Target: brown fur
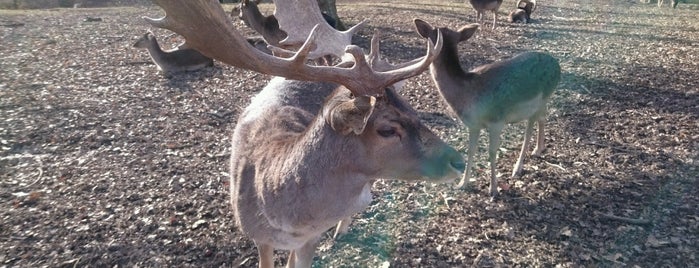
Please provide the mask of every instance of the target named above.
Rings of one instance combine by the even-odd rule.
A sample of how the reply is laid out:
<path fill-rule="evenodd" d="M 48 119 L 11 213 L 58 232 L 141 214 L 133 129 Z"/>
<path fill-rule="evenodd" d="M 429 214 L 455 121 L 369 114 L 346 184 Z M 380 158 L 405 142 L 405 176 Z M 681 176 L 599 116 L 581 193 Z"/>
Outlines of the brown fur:
<path fill-rule="evenodd" d="M 469 2 L 474 9 L 476 10 L 479 23 L 482 23 L 485 11 L 493 11 L 493 18 L 492 29 L 496 29 L 496 26 L 499 8 L 504 0 L 469 0 Z"/>
<path fill-rule="evenodd" d="M 158 69 L 164 72 L 169 72 L 192 71 L 201 69 L 209 66 L 213 66 L 213 60 L 203 55 L 197 51 L 189 48 L 181 49 L 177 49 L 169 51 L 163 51 L 160 47 L 155 37 L 151 32 L 145 34 L 134 43 L 133 47 L 147 49 L 152 60 L 158 67 Z"/>
<path fill-rule="evenodd" d="M 469 129 L 469 145 L 466 171 L 460 186 L 467 185 L 480 130 L 486 128 L 489 133 L 489 155 L 491 172 L 490 193 L 493 197 L 497 195 L 496 165 L 497 151 L 500 145 L 500 135 L 505 124 L 517 122 L 527 119 L 528 123 L 521 152 L 512 173 L 513 178 L 521 173 L 524 154 L 528 146 L 534 123 L 538 123 L 539 129 L 534 156 L 544 151 L 544 126 L 546 111 L 546 104 L 560 79 L 560 67 L 556 59 L 547 54 L 536 52 L 523 53 L 510 59 L 477 67 L 470 71 L 464 71 L 461 67 L 458 55 L 458 43 L 469 39 L 477 29 L 477 25 L 467 25 L 456 31 L 446 28 L 435 28 L 426 22 L 415 19 L 416 29 L 421 36 L 434 40 L 438 30 L 443 34 L 444 46 L 440 54 L 430 67 L 431 75 L 443 98 Z"/>
<path fill-rule="evenodd" d="M 269 15 L 267 16 L 263 15 L 259 9 L 257 1 L 246 0 L 242 0 L 237 8 L 232 11 L 233 14 L 237 9 L 239 12 L 239 18 L 249 27 L 250 27 L 260 34 L 268 44 L 275 46 L 280 46 L 280 42 L 287 37 L 287 34 L 279 28 L 279 23 L 274 15 Z"/>
<path fill-rule="evenodd" d="M 381 178 L 440 181 L 445 177 L 453 177 L 464 162 L 460 155 L 431 132 L 420 122 L 415 111 L 389 90 L 385 96 L 355 98 L 345 89 L 332 84 L 292 81 L 278 78 L 265 88 L 241 117 L 234 133 L 231 163 L 231 197 L 236 221 L 244 233 L 253 239 L 263 255 L 272 248 L 293 250 L 294 259 L 304 264 L 312 257 L 318 237 L 341 220 L 345 220 L 365 208 L 372 198 L 368 192 L 371 181 Z M 323 105 L 317 100 L 328 97 Z"/>

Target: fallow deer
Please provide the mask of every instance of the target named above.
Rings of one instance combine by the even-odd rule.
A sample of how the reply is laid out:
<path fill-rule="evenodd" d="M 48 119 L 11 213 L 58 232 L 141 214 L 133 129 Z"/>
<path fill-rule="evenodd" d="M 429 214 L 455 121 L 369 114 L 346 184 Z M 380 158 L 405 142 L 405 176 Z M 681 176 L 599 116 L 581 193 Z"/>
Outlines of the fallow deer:
<path fill-rule="evenodd" d="M 246 25 L 254 30 L 261 35 L 268 44 L 274 46 L 280 46 L 280 42 L 286 38 L 287 34 L 279 28 L 279 24 L 275 16 L 273 15 L 266 16 L 261 13 L 258 6 L 259 2 L 252 0 L 242 0 L 233 10 L 231 13 L 238 11 L 239 15 L 238 16 Z"/>
<path fill-rule="evenodd" d="M 166 17 L 158 19 L 148 19 L 154 26 L 171 30 L 184 36 L 190 46 L 215 59 L 231 65 L 285 78 L 275 77 L 252 101 L 239 118 L 232 137 L 230 176 L 231 203 L 235 220 L 242 233 L 251 238 L 257 246 L 261 267 L 273 267 L 273 249 L 291 250 L 288 266 L 310 267 L 318 238 L 336 223 L 364 209 L 371 201 L 370 182 L 384 177 L 412 181 L 420 180 L 434 182 L 446 181 L 460 175 L 465 165 L 460 154 L 440 139 L 420 122 L 416 112 L 389 87 L 396 82 L 415 76 L 426 70 L 442 47 L 441 34 L 427 45 L 426 56 L 409 66 L 378 72 L 366 61 L 364 52 L 358 46 L 347 46 L 346 50 L 352 57 L 338 66 L 315 66 L 306 64 L 312 49 L 321 33 L 316 25 L 296 54 L 288 58 L 272 56 L 251 47 L 235 28 L 217 1 L 155 0 L 165 11 Z M 320 82 L 302 82 L 288 79 L 311 81 Z"/>
<path fill-rule="evenodd" d="M 679 0 L 672 0 L 670 2 L 670 6 L 675 9 L 678 4 Z M 663 3 L 664 5 L 664 0 L 658 0 L 658 7 L 662 7 Z"/>
<path fill-rule="evenodd" d="M 152 32 L 147 32 L 133 44 L 133 47 L 147 49 L 152 60 L 156 65 L 158 69 L 166 73 L 170 72 L 191 71 L 198 70 L 206 67 L 213 66 L 213 60 L 203 55 L 194 49 L 186 48 L 178 49 L 167 51 L 162 50 Z"/>
<path fill-rule="evenodd" d="M 485 11 L 493 11 L 493 18 L 492 29 L 496 29 L 496 23 L 498 15 L 498 10 L 504 0 L 468 0 L 472 7 L 476 10 L 477 14 L 477 21 L 482 24 Z"/>
<path fill-rule="evenodd" d="M 519 0 L 517 3 L 517 9 L 513 11 L 509 15 L 509 21 L 513 23 L 529 23 L 530 21 L 532 12 L 536 9 L 536 0 Z"/>
<path fill-rule="evenodd" d="M 467 25 L 456 31 L 446 28 L 436 28 L 424 21 L 417 19 L 415 23 L 417 31 L 421 36 L 435 42 L 440 32 L 443 38 L 443 49 L 430 66 L 430 73 L 443 98 L 469 129 L 469 141 L 466 172 L 458 186 L 462 187 L 468 183 L 480 132 L 484 127 L 489 133 L 490 189 L 490 194 L 493 198 L 497 195 L 496 162 L 502 129 L 506 124 L 527 120 L 527 125 L 522 148 L 512 173 L 513 178 L 522 174 L 524 155 L 528 149 L 534 123 L 538 123 L 538 132 L 536 146 L 532 155 L 540 155 L 544 150 L 546 106 L 560 79 L 560 67 L 557 59 L 547 54 L 538 52 L 526 52 L 509 59 L 477 67 L 470 71 L 464 71 L 459 61 L 458 50 L 458 43 L 469 39 L 477 29 L 477 24 Z"/>

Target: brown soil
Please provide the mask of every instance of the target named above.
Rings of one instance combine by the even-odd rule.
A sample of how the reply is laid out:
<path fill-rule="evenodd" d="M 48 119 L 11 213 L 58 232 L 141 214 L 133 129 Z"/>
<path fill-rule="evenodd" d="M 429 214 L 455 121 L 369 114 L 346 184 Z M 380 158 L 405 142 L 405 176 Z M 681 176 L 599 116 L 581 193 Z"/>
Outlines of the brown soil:
<path fill-rule="evenodd" d="M 564 76 L 553 98 L 548 118 L 547 149 L 543 157 L 527 159 L 522 178 L 508 178 L 521 143 L 523 123 L 505 128 L 498 169 L 502 186 L 500 198 L 490 202 L 487 192 L 486 136 L 482 135 L 476 165 L 475 191 L 462 191 L 450 185 L 380 181 L 374 185 L 375 202 L 354 220 L 349 233 L 335 242 L 328 236 L 321 241 L 315 263 L 319 267 L 503 267 L 576 267 L 580 266 L 699 267 L 699 186 L 697 182 L 699 161 L 699 25 L 696 18 L 698 6 L 681 3 L 676 10 L 630 1 L 543 0 L 529 25 L 505 23 L 511 2 L 503 5 L 498 28 L 492 31 L 487 20 L 477 36 L 461 45 L 461 63 L 470 68 L 532 50 L 546 51 L 560 59 Z M 98 9 L 64 9 L 25 11 L 0 11 L 0 233 L 0 267 L 93 267 L 172 266 L 183 267 L 254 266 L 258 263 L 254 245 L 235 228 L 227 200 L 229 137 L 241 111 L 270 77 L 220 64 L 202 71 L 170 76 L 159 74 L 145 52 L 129 46 L 150 27 L 139 17 L 162 15 L 156 6 Z M 371 20 L 354 40 L 364 48 L 375 28 L 383 30 L 383 55 L 395 62 L 420 57 L 425 45 L 413 30 L 412 18 L 421 18 L 439 26 L 458 27 L 475 21 L 475 12 L 462 1 L 338 1 L 338 12 L 349 26 L 365 18 Z M 465 153 L 467 133 L 447 110 L 427 74 L 409 80 L 402 94 L 419 110 L 424 121 L 452 145 Z M 163 30 L 154 30 L 168 46 L 178 41 Z M 277 265 L 284 263 L 286 255 L 279 251 Z M 252 33 L 236 20 L 241 32 Z"/>

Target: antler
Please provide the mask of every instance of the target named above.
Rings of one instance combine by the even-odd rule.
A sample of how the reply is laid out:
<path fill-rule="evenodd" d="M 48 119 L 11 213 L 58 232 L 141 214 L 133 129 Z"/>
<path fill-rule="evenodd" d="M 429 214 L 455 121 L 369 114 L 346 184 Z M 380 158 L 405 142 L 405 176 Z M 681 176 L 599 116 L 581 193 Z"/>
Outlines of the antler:
<path fill-rule="evenodd" d="M 356 95 L 373 95 L 382 94 L 384 88 L 398 81 L 403 80 L 422 73 L 440 52 L 442 45 L 442 39 L 440 34 L 435 45 L 428 41 L 426 55 L 417 63 L 407 66 L 384 71 L 376 71 L 367 63 L 362 49 L 353 45 L 347 46 L 344 51 L 352 55 L 353 59 L 348 67 L 318 66 L 307 65 L 306 62 L 318 31 L 318 26 L 314 27 L 299 50 L 292 56 L 288 58 L 281 58 L 266 54 L 252 47 L 236 29 L 217 1 L 213 0 L 152 0 L 165 10 L 166 16 L 160 19 L 144 18 L 155 27 L 171 30 L 185 37 L 189 46 L 212 58 L 237 67 L 248 69 L 267 74 L 286 77 L 291 79 L 311 81 L 327 81 L 343 85 Z"/>
<path fill-rule="evenodd" d="M 274 14 L 279 23 L 280 29 L 287 33 L 287 37 L 279 43 L 285 46 L 297 47 L 304 42 L 310 31 L 315 25 L 319 25 L 318 36 L 322 43 L 312 50 L 309 56 L 311 58 L 318 58 L 329 54 L 340 58 L 345 52 L 346 46 L 350 45 L 353 35 L 365 22 L 364 20 L 346 31 L 338 31 L 329 25 L 323 18 L 318 5 L 317 0 L 275 0 L 275 9 Z"/>

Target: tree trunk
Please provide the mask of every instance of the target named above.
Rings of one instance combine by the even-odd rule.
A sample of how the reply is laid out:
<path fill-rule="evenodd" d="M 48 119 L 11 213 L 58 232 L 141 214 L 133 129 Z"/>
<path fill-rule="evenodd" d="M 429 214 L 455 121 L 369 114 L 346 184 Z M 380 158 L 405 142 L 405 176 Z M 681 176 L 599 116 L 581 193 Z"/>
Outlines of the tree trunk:
<path fill-rule="evenodd" d="M 337 29 L 342 31 L 347 30 L 345 26 L 342 22 L 337 14 L 336 4 L 336 0 L 317 0 L 320 8 L 321 12 L 325 13 L 334 19 L 335 19 L 336 23 L 336 27 Z"/>

